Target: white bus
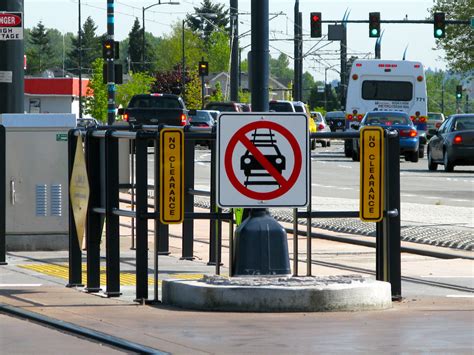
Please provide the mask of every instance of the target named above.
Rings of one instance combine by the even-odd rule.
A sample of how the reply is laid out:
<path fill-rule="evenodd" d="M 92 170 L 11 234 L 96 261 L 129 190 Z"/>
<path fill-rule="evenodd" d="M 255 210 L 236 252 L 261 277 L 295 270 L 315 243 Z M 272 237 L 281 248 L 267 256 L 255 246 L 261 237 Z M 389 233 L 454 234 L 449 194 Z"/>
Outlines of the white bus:
<path fill-rule="evenodd" d="M 375 59 L 371 60 L 354 60 L 348 82 L 345 116 L 346 114 L 346 130 L 352 130 L 351 123 L 360 121 L 368 111 L 399 111 L 407 113 L 419 131 L 420 139 L 420 156 L 422 157 L 423 147 L 426 142 L 427 118 L 427 96 L 425 75 L 423 65 L 419 62 L 413 61 Z M 345 153 L 348 158 L 352 155 L 352 144 L 351 140 L 346 140 Z"/>

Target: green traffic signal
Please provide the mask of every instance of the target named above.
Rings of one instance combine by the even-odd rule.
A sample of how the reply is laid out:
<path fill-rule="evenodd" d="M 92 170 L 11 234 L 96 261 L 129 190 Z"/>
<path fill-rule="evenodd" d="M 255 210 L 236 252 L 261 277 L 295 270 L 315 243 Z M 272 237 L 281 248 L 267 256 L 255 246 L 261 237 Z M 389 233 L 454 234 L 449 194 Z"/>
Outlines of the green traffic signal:
<path fill-rule="evenodd" d="M 378 30 L 376 29 L 371 29 L 371 33 L 370 31 L 372 37 L 378 37 Z"/>
<path fill-rule="evenodd" d="M 440 38 L 444 37 L 444 31 L 441 29 L 436 29 L 435 32 L 435 38 Z"/>

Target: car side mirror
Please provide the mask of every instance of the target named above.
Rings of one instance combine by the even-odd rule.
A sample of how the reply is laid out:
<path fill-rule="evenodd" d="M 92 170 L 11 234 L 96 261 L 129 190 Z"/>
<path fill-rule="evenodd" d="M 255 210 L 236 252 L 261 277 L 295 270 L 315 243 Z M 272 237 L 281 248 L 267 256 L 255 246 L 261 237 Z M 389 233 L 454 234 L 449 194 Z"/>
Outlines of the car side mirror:
<path fill-rule="evenodd" d="M 117 112 L 118 112 L 118 115 L 124 115 L 124 111 L 126 111 L 122 108 L 119 108 Z"/>
<path fill-rule="evenodd" d="M 189 115 L 194 115 L 192 116 L 196 115 L 197 112 L 196 109 L 190 109 L 188 112 Z"/>

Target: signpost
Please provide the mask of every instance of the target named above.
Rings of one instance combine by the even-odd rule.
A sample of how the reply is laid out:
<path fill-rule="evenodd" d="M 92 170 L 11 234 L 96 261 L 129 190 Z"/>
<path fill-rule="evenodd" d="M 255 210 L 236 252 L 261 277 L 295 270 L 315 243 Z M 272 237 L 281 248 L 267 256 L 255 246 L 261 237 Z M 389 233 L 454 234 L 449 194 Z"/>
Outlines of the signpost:
<path fill-rule="evenodd" d="M 302 207 L 308 205 L 308 144 L 309 140 L 308 121 L 305 115 L 299 113 L 293 114 L 283 113 L 252 113 L 242 114 L 224 113 L 219 117 L 217 133 L 218 159 L 217 204 L 222 207 Z"/>
<path fill-rule="evenodd" d="M 361 159 L 360 170 L 360 220 L 367 222 L 377 222 L 383 220 L 384 202 L 383 198 L 384 190 L 384 128 L 372 126 L 374 127 L 365 127 L 361 129 L 360 136 L 360 155 Z"/>
<path fill-rule="evenodd" d="M 160 205 L 159 210 L 161 224 L 175 224 L 182 223 L 184 218 L 184 133 L 182 129 L 168 128 L 160 129 Z"/>

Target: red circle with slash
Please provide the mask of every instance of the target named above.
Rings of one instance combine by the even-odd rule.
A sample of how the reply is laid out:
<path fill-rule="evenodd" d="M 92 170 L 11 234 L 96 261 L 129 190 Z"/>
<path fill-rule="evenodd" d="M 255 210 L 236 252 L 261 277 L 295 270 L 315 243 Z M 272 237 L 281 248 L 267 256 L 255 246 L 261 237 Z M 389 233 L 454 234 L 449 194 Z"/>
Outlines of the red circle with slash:
<path fill-rule="evenodd" d="M 277 198 L 283 195 L 293 187 L 297 180 L 301 171 L 302 163 L 302 157 L 301 150 L 297 141 L 291 132 L 281 125 L 271 121 L 257 121 L 248 124 L 242 127 L 234 134 L 230 140 L 226 150 L 224 159 L 225 163 L 225 170 L 230 182 L 239 192 L 248 197 L 257 200 L 269 200 Z M 290 177 L 287 179 L 279 172 L 247 137 L 246 134 L 251 131 L 258 129 L 270 129 L 279 133 L 287 140 L 290 145 L 294 155 L 294 165 Z M 244 186 L 236 177 L 232 163 L 232 156 L 238 143 L 241 143 L 254 157 L 269 174 L 279 183 L 280 187 L 272 191 L 264 192 L 253 191 Z"/>

